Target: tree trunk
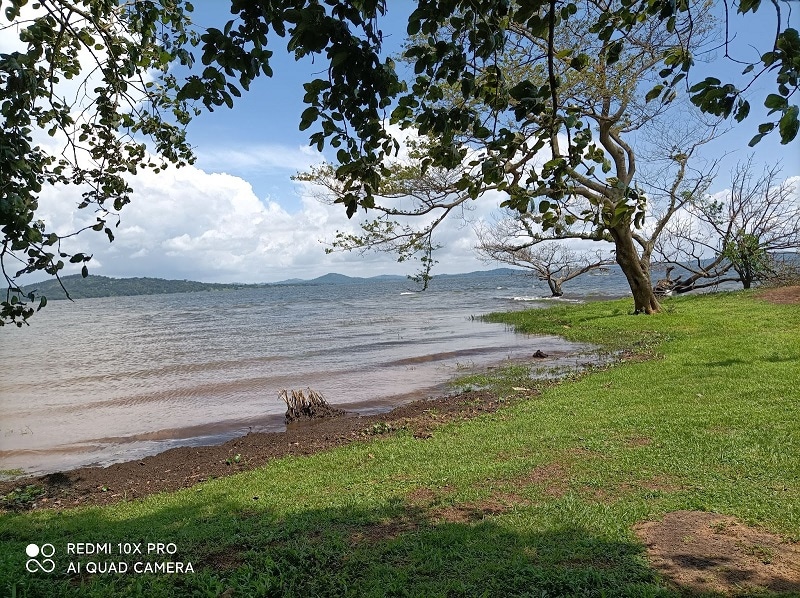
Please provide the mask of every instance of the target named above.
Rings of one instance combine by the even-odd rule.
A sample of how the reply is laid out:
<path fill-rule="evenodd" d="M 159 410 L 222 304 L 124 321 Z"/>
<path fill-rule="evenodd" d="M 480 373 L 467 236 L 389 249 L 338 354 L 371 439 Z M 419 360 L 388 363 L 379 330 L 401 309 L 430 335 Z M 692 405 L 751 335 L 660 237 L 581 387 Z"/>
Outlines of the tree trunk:
<path fill-rule="evenodd" d="M 561 286 L 560 281 L 548 277 L 547 281 L 551 291 L 552 297 L 559 297 L 563 296 L 563 292 Z"/>
<path fill-rule="evenodd" d="M 642 313 L 649 314 L 660 312 L 661 307 L 654 293 L 648 269 L 644 267 L 636 250 L 631 232 L 625 222 L 619 226 L 609 230 L 615 243 L 616 260 L 625 275 L 634 298 L 636 314 Z"/>

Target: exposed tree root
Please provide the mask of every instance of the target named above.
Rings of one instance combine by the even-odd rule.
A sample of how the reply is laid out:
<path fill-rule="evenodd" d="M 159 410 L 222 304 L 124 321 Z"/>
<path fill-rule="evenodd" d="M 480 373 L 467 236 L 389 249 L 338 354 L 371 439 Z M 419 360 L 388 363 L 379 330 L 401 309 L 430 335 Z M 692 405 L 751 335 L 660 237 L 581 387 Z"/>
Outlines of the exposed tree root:
<path fill-rule="evenodd" d="M 285 389 L 279 393 L 279 397 L 285 402 L 287 409 L 285 416 L 285 420 L 287 424 L 301 419 L 307 419 L 327 417 L 332 417 L 344 414 L 343 410 L 331 406 L 327 401 L 322 394 L 308 388 L 306 394 L 301 390 L 297 391 L 293 390 L 289 391 Z"/>

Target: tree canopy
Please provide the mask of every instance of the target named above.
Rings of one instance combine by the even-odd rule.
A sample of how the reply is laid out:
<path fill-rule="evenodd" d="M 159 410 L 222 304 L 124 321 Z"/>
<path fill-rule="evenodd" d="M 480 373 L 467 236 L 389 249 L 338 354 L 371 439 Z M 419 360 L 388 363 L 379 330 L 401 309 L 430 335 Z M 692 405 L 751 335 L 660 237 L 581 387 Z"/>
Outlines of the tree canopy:
<path fill-rule="evenodd" d="M 229 106 L 258 76 L 270 76 L 274 43 L 282 44 L 299 59 L 312 55 L 324 61 L 323 75 L 305 84 L 305 108 L 299 125 L 314 147 L 336 149 L 335 175 L 344 190 L 339 200 L 351 217 L 359 208 L 372 209 L 381 181 L 392 174 L 387 160 L 400 146 L 388 131 L 389 123 L 413 129 L 433 141 L 423 167 L 454 168 L 471 150 L 466 140 L 479 140 L 486 152 L 475 172 L 457 182 L 461 190 L 476 198 L 490 184 L 507 193 L 506 207 L 528 210 L 534 202 L 545 223 L 558 224 L 558 201 L 573 192 L 569 181 L 577 166 L 593 159 L 603 163 L 593 127 L 560 94 L 573 72 L 591 72 L 599 59 L 612 66 L 626 55 L 635 31 L 649 28 L 655 36 L 678 41 L 653 50 L 659 76 L 644 98 L 654 106 L 672 101 L 678 86 L 686 86 L 692 102 L 708 114 L 744 121 L 751 109 L 745 94 L 754 81 L 769 79 L 772 91 L 765 100 L 770 119 L 760 124 L 751 144 L 773 133 L 789 144 L 798 133 L 798 106 L 795 102 L 800 68 L 800 36 L 786 23 L 777 0 L 765 7 L 759 0 L 741 0 L 735 9 L 742 14 L 775 9 L 777 28 L 757 61 L 744 66 L 740 81 L 691 80 L 695 57 L 691 50 L 699 4 L 661 0 L 640 0 L 632 2 L 548 0 L 518 4 L 493 0 L 419 0 L 408 19 L 409 44 L 404 53 L 415 73 L 411 81 L 402 80 L 394 61 L 383 53 L 381 22 L 387 12 L 386 0 L 282 0 L 259 2 L 230 0 L 231 19 L 221 27 L 195 33 L 190 24 L 191 4 L 180 0 L 131 0 L 119 3 L 106 0 L 41 0 L 31 13 L 26 0 L 2 0 L 2 27 L 18 29 L 22 50 L 0 55 L 0 110 L 3 116 L 0 161 L 0 223 L 3 229 L 2 268 L 10 289 L 15 291 L 17 277 L 40 271 L 57 276 L 66 261 L 85 263 L 91 256 L 61 252 L 59 235 L 37 218 L 38 197 L 45 184 L 76 184 L 81 196 L 80 206 L 98 211 L 92 227 L 113 239 L 113 219 L 130 200 L 132 176 L 138 169 L 192 161 L 184 129 L 197 109 Z M 506 47 L 523 39 L 539 49 L 531 58 L 537 77 L 509 81 L 497 61 Z M 608 217 L 635 220 L 642 208 L 630 180 L 605 181 L 619 196 Z M 582 18 L 599 54 L 558 44 L 559 30 Z M 21 324 L 32 314 L 34 297 L 10 293 L 2 305 L 1 322 Z M 517 181 L 505 171 L 515 158 L 550 148 L 553 157 L 542 170 L 528 169 Z M 66 97 L 58 86 L 65 81 L 78 81 L 78 92 Z M 442 101 L 452 89 L 464 100 L 457 104 Z M 520 137 L 510 123 L 531 128 L 531 135 Z M 619 156 L 612 151 L 612 162 L 625 158 L 625 147 L 617 143 Z M 184 79 L 170 69 L 177 64 L 190 71 Z M 58 150 L 43 141 L 43 132 L 62 145 Z M 599 137 L 613 138 L 612 131 L 600 127 Z"/>

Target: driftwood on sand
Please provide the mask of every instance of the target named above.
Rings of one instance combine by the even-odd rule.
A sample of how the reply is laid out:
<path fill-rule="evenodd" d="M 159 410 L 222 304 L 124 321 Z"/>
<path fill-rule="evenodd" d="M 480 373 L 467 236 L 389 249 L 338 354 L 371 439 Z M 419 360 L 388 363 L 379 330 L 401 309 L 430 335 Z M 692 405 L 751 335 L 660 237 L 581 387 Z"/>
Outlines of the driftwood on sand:
<path fill-rule="evenodd" d="M 331 406 L 321 393 L 308 388 L 305 393 L 301 390 L 297 391 L 293 390 L 289 391 L 285 389 L 279 393 L 279 397 L 285 402 L 287 409 L 285 416 L 285 421 L 287 424 L 302 419 L 307 419 L 338 416 L 346 413 L 342 410 Z"/>

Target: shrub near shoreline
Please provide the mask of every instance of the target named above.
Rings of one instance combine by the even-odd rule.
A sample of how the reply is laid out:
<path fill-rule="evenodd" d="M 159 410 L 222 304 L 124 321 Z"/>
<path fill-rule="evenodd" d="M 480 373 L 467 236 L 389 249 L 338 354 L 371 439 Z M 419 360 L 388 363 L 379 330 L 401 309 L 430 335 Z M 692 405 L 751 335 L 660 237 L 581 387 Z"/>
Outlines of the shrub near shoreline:
<path fill-rule="evenodd" d="M 782 544 L 741 534 L 745 557 L 762 566 L 761 595 L 794 595 L 791 557 L 776 549 L 800 541 L 800 339 L 800 312 L 796 305 L 769 305 L 748 292 L 675 298 L 667 302 L 665 313 L 649 317 L 631 317 L 626 301 L 587 304 L 490 317 L 516 325 L 521 331 L 552 333 L 653 359 L 637 359 L 546 388 L 542 394 L 487 415 L 437 428 L 429 438 L 420 439 L 403 430 L 312 456 L 280 459 L 262 468 L 181 491 L 108 507 L 5 515 L 0 518 L 0 589 L 17 596 L 237 595 L 338 596 L 550 595 L 679 596 L 680 590 L 649 555 L 633 527 L 677 513 L 703 511 L 716 515 L 710 531 L 724 535 L 752 526 L 784 538 Z M 173 560 L 193 562 L 195 573 L 187 575 L 68 575 L 57 555 L 54 574 L 25 572 L 25 546 L 34 541 L 60 546 L 73 542 L 172 542 L 178 548 Z M 749 592 L 746 578 L 711 591 Z M 706 575 L 726 566 L 720 561 Z"/>

